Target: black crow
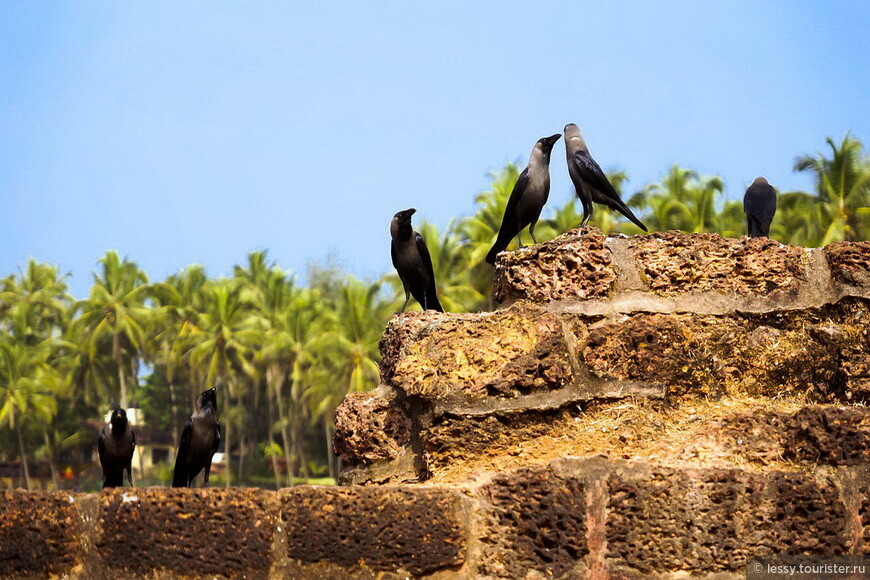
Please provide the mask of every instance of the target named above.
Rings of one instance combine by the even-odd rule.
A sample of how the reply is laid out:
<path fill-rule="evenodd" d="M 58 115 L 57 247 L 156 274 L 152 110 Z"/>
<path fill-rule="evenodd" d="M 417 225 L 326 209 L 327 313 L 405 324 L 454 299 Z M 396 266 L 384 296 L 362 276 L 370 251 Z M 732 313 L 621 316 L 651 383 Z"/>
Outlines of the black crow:
<path fill-rule="evenodd" d="M 622 200 L 599 166 L 589 153 L 588 149 L 579 129 L 575 124 L 571 123 L 564 127 L 568 170 L 577 194 L 583 206 L 584 216 L 582 227 L 587 225 L 593 213 L 593 202 L 604 205 L 622 214 L 643 230 L 647 231 L 645 225 L 639 220 Z"/>
<path fill-rule="evenodd" d="M 508 201 L 496 242 L 485 258 L 488 263 L 494 264 L 498 253 L 505 250 L 513 237 L 517 236 L 520 247 L 522 247 L 520 231 L 528 225 L 533 242 L 537 243 L 534 237 L 534 228 L 549 195 L 550 186 L 549 165 L 552 148 L 562 134 L 556 134 L 538 140 L 532 150 L 528 165 L 519 176 Z"/>
<path fill-rule="evenodd" d="M 126 468 L 130 485 L 133 487 L 131 466 L 135 445 L 135 436 L 129 425 L 125 410 L 117 406 L 113 409 L 109 423 L 104 426 L 98 440 L 98 453 L 103 472 L 103 488 L 123 486 L 123 473 Z"/>
<path fill-rule="evenodd" d="M 175 464 L 172 487 L 190 487 L 192 480 L 204 469 L 204 484 L 208 484 L 212 458 L 220 445 L 221 435 L 221 425 L 217 418 L 216 386 L 202 392 L 196 400 L 194 413 L 187 421 L 182 432 L 181 439 Z"/>
<path fill-rule="evenodd" d="M 390 230 L 391 238 L 391 252 L 392 262 L 402 282 L 406 297 L 402 310 L 403 312 L 412 294 L 424 310 L 435 310 L 439 312 L 444 312 L 437 297 L 435 279 L 431 258 L 425 242 L 420 234 L 414 231 L 411 224 L 411 216 L 417 211 L 413 208 L 396 213 L 391 222 Z"/>
<path fill-rule="evenodd" d="M 771 224 L 776 211 L 776 192 L 764 177 L 757 177 L 745 192 L 743 204 L 747 220 L 748 236 L 753 237 L 768 237 Z"/>

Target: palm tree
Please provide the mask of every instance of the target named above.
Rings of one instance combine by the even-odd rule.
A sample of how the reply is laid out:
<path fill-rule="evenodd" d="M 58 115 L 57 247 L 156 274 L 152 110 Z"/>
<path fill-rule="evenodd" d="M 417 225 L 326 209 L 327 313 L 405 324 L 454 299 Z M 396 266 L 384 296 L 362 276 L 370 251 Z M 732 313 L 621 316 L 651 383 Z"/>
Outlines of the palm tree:
<path fill-rule="evenodd" d="M 99 357 L 108 355 L 113 363 L 117 374 L 117 387 L 111 393 L 112 397 L 120 396 L 120 405 L 126 408 L 128 403 L 127 381 L 135 382 L 138 357 L 142 350 L 149 310 L 144 303 L 151 291 L 147 275 L 133 262 L 120 258 L 117 252 L 110 251 L 98 261 L 102 266 L 100 275 L 94 274 L 94 282 L 88 299 L 76 303 L 71 312 L 81 314 L 73 323 L 73 333 L 80 346 L 79 365 L 101 365 L 94 360 Z"/>
<path fill-rule="evenodd" d="M 22 432 L 23 423 L 28 420 L 44 423 L 50 423 L 57 411 L 57 403 L 52 390 L 57 388 L 61 381 L 61 375 L 49 364 L 55 347 L 51 338 L 32 345 L 16 342 L 7 337 L 0 341 L 0 425 L 7 423 L 17 434 L 20 455 L 22 462 L 27 490 L 31 488 L 31 484 L 26 449 Z"/>
<path fill-rule="evenodd" d="M 181 419 L 192 406 L 199 392 L 196 388 L 203 385 L 194 380 L 194 372 L 188 364 L 185 355 L 189 347 L 190 337 L 196 328 L 197 319 L 201 305 L 201 291 L 208 278 L 204 268 L 199 265 L 191 265 L 174 275 L 168 277 L 166 281 L 152 285 L 152 292 L 159 304 L 149 318 L 145 355 L 151 364 L 161 368 L 168 384 L 172 421 L 170 422 L 175 446 L 179 443 L 178 427 Z M 179 384 L 186 384 L 187 388 L 185 393 L 188 404 L 183 404 L 178 389 Z"/>
<path fill-rule="evenodd" d="M 295 289 L 289 302 L 274 329 L 275 333 L 271 348 L 263 350 L 266 357 L 272 357 L 272 368 L 280 364 L 280 372 L 272 372 L 280 414 L 282 418 L 280 422 L 284 444 L 288 469 L 293 469 L 292 458 L 297 461 L 304 471 L 308 470 L 302 443 L 303 427 L 309 419 L 308 404 L 312 396 L 324 392 L 324 387 L 335 386 L 339 381 L 337 377 L 331 375 L 325 383 L 321 383 L 324 355 L 319 351 L 329 344 L 323 337 L 335 327 L 336 313 L 327 308 L 319 292 L 311 289 Z M 282 394 L 285 383 L 289 385 L 288 398 L 290 407 L 285 409 Z M 288 475 L 292 484 L 294 474 L 291 470 Z M 318 408 L 315 412 L 315 418 L 322 409 Z"/>
<path fill-rule="evenodd" d="M 372 389 L 379 383 L 379 359 L 378 341 L 393 310 L 393 302 L 382 298 L 380 283 L 368 284 L 348 275 L 340 283 L 327 285 L 333 292 L 324 296 L 326 308 L 334 311 L 335 317 L 331 331 L 324 332 L 313 347 L 316 352 L 316 359 L 308 370 L 308 377 L 310 393 L 309 401 L 314 419 L 322 423 L 327 446 L 327 455 L 330 475 L 335 475 L 331 443 L 332 439 L 334 410 L 348 392 Z"/>
<path fill-rule="evenodd" d="M 35 398 L 34 404 L 50 402 L 54 406 L 54 397 L 70 395 L 67 388 L 70 384 L 68 359 L 69 345 L 57 339 L 68 326 L 69 311 L 72 300 L 68 293 L 64 277 L 59 274 L 57 267 L 30 259 L 25 269 L 0 281 L 0 318 L 3 326 L 8 330 L 10 343 L 35 348 L 38 344 L 49 345 L 51 361 L 55 374 L 47 375 L 52 381 L 50 392 L 51 399 L 39 396 Z M 55 447 L 49 433 L 49 421 L 38 421 L 39 428 L 42 433 L 44 442 L 43 450 L 49 464 L 56 487 L 59 479 L 54 459 Z M 35 413 L 40 416 L 54 415 L 50 408 L 42 408 Z M 24 457 L 25 476 L 27 474 L 26 456 Z M 14 422 L 14 413 L 10 410 L 10 420 Z"/>
<path fill-rule="evenodd" d="M 866 239 L 870 233 L 870 156 L 864 155 L 862 143 L 847 134 L 838 146 L 829 136 L 826 141 L 831 150 L 831 157 L 802 155 L 795 160 L 794 171 L 809 172 L 814 175 L 816 200 L 812 212 L 807 215 L 808 226 L 817 245 L 825 245 L 837 241 L 853 241 Z"/>
<path fill-rule="evenodd" d="M 240 424 L 245 408 L 234 403 L 242 396 L 246 380 L 252 379 L 257 373 L 251 362 L 252 349 L 262 342 L 263 326 L 261 319 L 257 316 L 255 299 L 247 285 L 238 280 L 231 279 L 209 280 L 202 288 L 202 310 L 197 314 L 195 328 L 190 337 L 191 348 L 187 352 L 188 362 L 204 379 L 203 386 L 220 381 L 227 385 L 222 421 L 224 428 L 224 441 L 227 464 L 225 484 L 229 488 L 231 477 L 230 463 L 231 445 L 231 435 L 234 423 Z"/>
<path fill-rule="evenodd" d="M 292 278 L 275 264 L 268 264 L 266 251 L 249 253 L 247 269 L 237 265 L 234 270 L 236 278 L 247 284 L 255 297 L 257 308 L 266 326 L 262 346 L 254 356 L 254 363 L 265 382 L 269 416 L 269 449 L 281 448 L 288 470 L 288 482 L 291 486 L 295 477 L 294 456 L 303 465 L 300 429 L 303 423 L 298 411 L 306 407 L 299 397 L 304 391 L 301 379 L 288 381 L 304 356 L 308 332 L 318 323 L 317 309 L 306 298 L 310 294 L 295 288 Z M 270 453 L 277 486 L 281 485 L 275 453 Z M 281 433 L 283 446 L 277 446 L 272 435 L 276 425 Z M 289 382 L 289 412 L 285 404 L 284 386 Z M 274 419 L 273 402 L 278 411 L 278 421 Z M 300 325 L 300 318 L 305 318 L 304 322 Z"/>
<path fill-rule="evenodd" d="M 8 319 L 15 319 L 14 326 L 17 339 L 28 344 L 34 344 L 63 331 L 67 324 L 70 306 L 73 301 L 67 292 L 67 287 L 64 277 L 60 275 L 56 266 L 35 261 L 30 259 L 25 270 L 20 272 L 18 276 L 12 275 L 0 281 L 0 313 Z"/>
<path fill-rule="evenodd" d="M 794 191 L 777 195 L 777 210 L 771 226 L 770 237 L 787 244 L 811 247 L 818 245 L 821 240 L 822 234 L 824 228 L 819 226 L 819 220 L 824 219 L 816 207 L 817 197 L 806 192 Z"/>
<path fill-rule="evenodd" d="M 724 191 L 724 181 L 718 177 L 700 177 L 697 172 L 674 165 L 661 182 L 648 185 L 629 200 L 629 205 L 652 210 L 642 220 L 654 230 L 665 231 L 675 229 L 696 233 L 703 232 L 714 232 L 719 230 L 719 214 L 716 209 L 717 199 Z M 728 211 L 733 214 L 733 208 Z"/>
<path fill-rule="evenodd" d="M 520 167 L 514 163 L 510 163 L 500 170 L 489 172 L 490 182 L 490 189 L 479 193 L 474 199 L 478 207 L 475 213 L 462 219 L 458 227 L 459 232 L 463 239 L 469 246 L 469 259 L 474 265 L 482 261 L 495 241 L 508 200 L 520 173 Z"/>

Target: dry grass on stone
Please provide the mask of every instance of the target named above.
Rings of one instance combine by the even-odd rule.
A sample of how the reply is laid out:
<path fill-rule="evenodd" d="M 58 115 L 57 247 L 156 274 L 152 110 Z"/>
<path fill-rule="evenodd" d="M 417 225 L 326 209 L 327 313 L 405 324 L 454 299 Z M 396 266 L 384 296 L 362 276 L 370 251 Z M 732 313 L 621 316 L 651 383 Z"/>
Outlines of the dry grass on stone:
<path fill-rule="evenodd" d="M 495 445 L 458 462 L 448 462 L 433 471 L 429 483 L 460 482 L 485 478 L 490 474 L 536 465 L 543 466 L 558 458 L 569 456 L 580 457 L 605 456 L 609 458 L 641 461 L 675 467 L 742 469 L 749 471 L 791 471 L 816 469 L 814 464 L 805 465 L 784 457 L 783 442 L 762 425 L 751 426 L 744 432 L 745 418 L 792 415 L 808 405 L 800 399 L 726 398 L 715 401 L 694 400 L 677 407 L 667 407 L 659 402 L 640 400 L 603 404 L 582 412 L 562 412 L 547 423 L 518 429 L 509 445 Z"/>

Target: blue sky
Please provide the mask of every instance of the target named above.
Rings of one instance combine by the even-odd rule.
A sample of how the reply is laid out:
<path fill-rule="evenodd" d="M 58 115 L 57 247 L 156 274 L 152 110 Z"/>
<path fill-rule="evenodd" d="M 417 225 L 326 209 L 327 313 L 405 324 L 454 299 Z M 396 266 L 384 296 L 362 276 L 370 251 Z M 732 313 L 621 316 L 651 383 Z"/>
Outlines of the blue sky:
<path fill-rule="evenodd" d="M 42 2 L 19 0 L 0 3 L 0 194 L 4 200 L 0 241 L 0 276 L 14 271 L 31 256 L 72 272 L 71 289 L 84 298 L 99 256 L 115 248 L 158 280 L 190 263 L 203 263 L 212 276 L 226 274 L 252 250 L 265 248 L 281 266 L 304 275 L 306 264 L 331 256 L 357 276 L 374 277 L 390 269 L 388 223 L 395 211 L 416 206 L 416 217 L 440 224 L 472 211 L 474 195 L 488 187 L 487 172 L 526 158 L 534 141 L 575 121 L 583 130 L 592 153 L 604 168 L 627 170 L 629 192 L 659 178 L 674 163 L 725 178 L 729 197 L 738 198 L 756 175 L 764 175 L 781 190 L 810 188 L 809 177 L 791 172 L 794 156 L 823 150 L 826 135 L 839 140 L 847 130 L 868 143 L 870 2 L 611 2 L 435 3 L 147 2 Z M 551 209 L 571 197 L 561 141 L 552 159 Z"/>

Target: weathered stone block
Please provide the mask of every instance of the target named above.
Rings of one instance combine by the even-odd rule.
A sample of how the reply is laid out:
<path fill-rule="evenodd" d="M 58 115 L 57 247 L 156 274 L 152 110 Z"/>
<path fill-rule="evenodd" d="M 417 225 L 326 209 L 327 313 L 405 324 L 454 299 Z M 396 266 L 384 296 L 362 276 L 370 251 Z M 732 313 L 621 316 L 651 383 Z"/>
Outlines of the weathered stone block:
<path fill-rule="evenodd" d="M 558 577 L 578 569 L 589 550 L 587 544 L 587 496 L 584 483 L 579 479 L 561 476 L 549 469 L 538 470 L 524 469 L 512 473 L 496 476 L 479 494 L 487 508 L 484 512 L 485 531 L 479 537 L 484 547 L 477 567 L 481 575 L 510 578 L 523 578 L 534 572 L 546 576 Z"/>
<path fill-rule="evenodd" d="M 501 302 L 523 299 L 538 302 L 566 299 L 586 300 L 592 298 L 604 298 L 612 291 L 616 277 L 616 271 L 601 231 L 595 228 L 581 228 L 572 230 L 550 241 L 500 255 L 496 264 L 493 293 L 495 300 Z"/>
<path fill-rule="evenodd" d="M 832 276 L 838 282 L 866 288 L 870 288 L 870 242 L 841 242 L 828 245 L 824 249 L 825 253 Z"/>
<path fill-rule="evenodd" d="M 414 575 L 428 574 L 441 570 L 456 568 L 464 564 L 467 532 L 462 513 L 461 495 L 442 489 L 382 487 L 319 487 L 305 486 L 281 491 L 282 518 L 287 527 L 287 555 L 301 564 L 335 564 L 349 569 L 364 568 L 374 570 L 404 571 Z"/>
<path fill-rule="evenodd" d="M 46 492 L 0 491 L 0 576 L 7 577 L 30 575 L 47 576 L 51 574 L 69 573 L 81 548 L 80 538 L 81 527 L 76 506 L 76 497 L 66 492 Z"/>
<path fill-rule="evenodd" d="M 444 403 L 455 402 L 459 403 L 493 396 L 509 398 L 528 393 L 560 388 L 573 383 L 574 375 L 564 338 L 564 329 L 557 316 L 531 304 L 523 303 L 497 312 L 474 315 L 453 315 L 434 318 L 405 316 L 391 321 L 381 342 L 383 359 L 381 369 L 384 380 L 400 388 L 409 396 Z"/>
<path fill-rule="evenodd" d="M 855 373 L 864 373 L 859 358 L 849 359 L 850 353 L 862 352 L 870 304 L 864 299 L 845 299 L 838 304 L 819 309 L 768 314 L 705 316 L 686 314 L 653 314 L 643 313 L 607 317 L 589 326 L 588 339 L 580 356 L 595 378 L 627 380 L 667 385 L 669 395 L 693 394 L 717 397 L 729 393 L 769 396 L 809 393 L 818 400 L 838 400 L 846 397 L 846 386 Z M 843 368 L 844 359 L 855 361 L 856 367 Z"/>
<path fill-rule="evenodd" d="M 748 413 L 734 414 L 714 423 L 703 435 L 704 439 L 716 443 L 719 448 L 741 449 L 750 458 L 758 458 L 762 463 L 780 458 L 790 462 L 805 462 L 819 465 L 848 466 L 870 464 L 870 410 L 866 407 L 845 407 L 809 406 L 792 413 L 772 412 L 768 410 L 759 410 Z"/>
<path fill-rule="evenodd" d="M 870 464 L 870 410 L 866 407 L 842 408 L 826 408 L 813 407 L 800 410 L 786 420 L 783 429 L 787 433 L 784 444 L 784 456 L 788 459 L 813 462 L 836 466 Z"/>
<path fill-rule="evenodd" d="M 138 488 L 107 491 L 100 495 L 100 535 L 96 543 L 105 567 L 127 573 L 144 575 L 159 571 L 191 576 L 220 575 L 230 577 L 254 573 L 267 574 L 271 564 L 271 547 L 276 518 L 271 507 L 274 493 L 252 489 L 177 489 Z"/>
<path fill-rule="evenodd" d="M 504 454 L 515 448 L 518 444 L 552 432 L 554 426 L 570 421 L 572 417 L 582 413 L 579 406 L 573 405 L 568 408 L 496 415 L 472 416 L 445 415 L 434 420 L 420 435 L 429 471 L 439 471 L 447 469 L 452 465 L 458 466 L 488 454 Z"/>
<path fill-rule="evenodd" d="M 348 464 L 366 463 L 397 458 L 402 450 L 410 442 L 412 425 L 406 402 L 399 399 L 394 391 L 382 386 L 374 391 L 348 394 L 336 410 L 335 423 L 334 450 L 338 457 Z"/>
<path fill-rule="evenodd" d="M 732 470 L 678 470 L 657 467 L 645 476 L 614 474 L 609 479 L 609 500 L 607 508 L 607 542 L 609 565 L 617 569 L 625 567 L 645 573 L 741 571 L 748 557 L 781 554 L 839 555 L 847 553 L 849 548 L 847 512 L 837 487 L 828 479 L 817 480 L 806 474 L 776 472 L 765 475 Z"/>
<path fill-rule="evenodd" d="M 689 234 L 672 231 L 633 237 L 630 243 L 650 289 L 658 293 L 671 295 L 694 291 L 715 290 L 740 294 L 766 294 L 774 290 L 795 287 L 802 277 L 808 260 L 805 248 L 784 245 L 767 238 L 725 238 L 715 233 Z"/>

